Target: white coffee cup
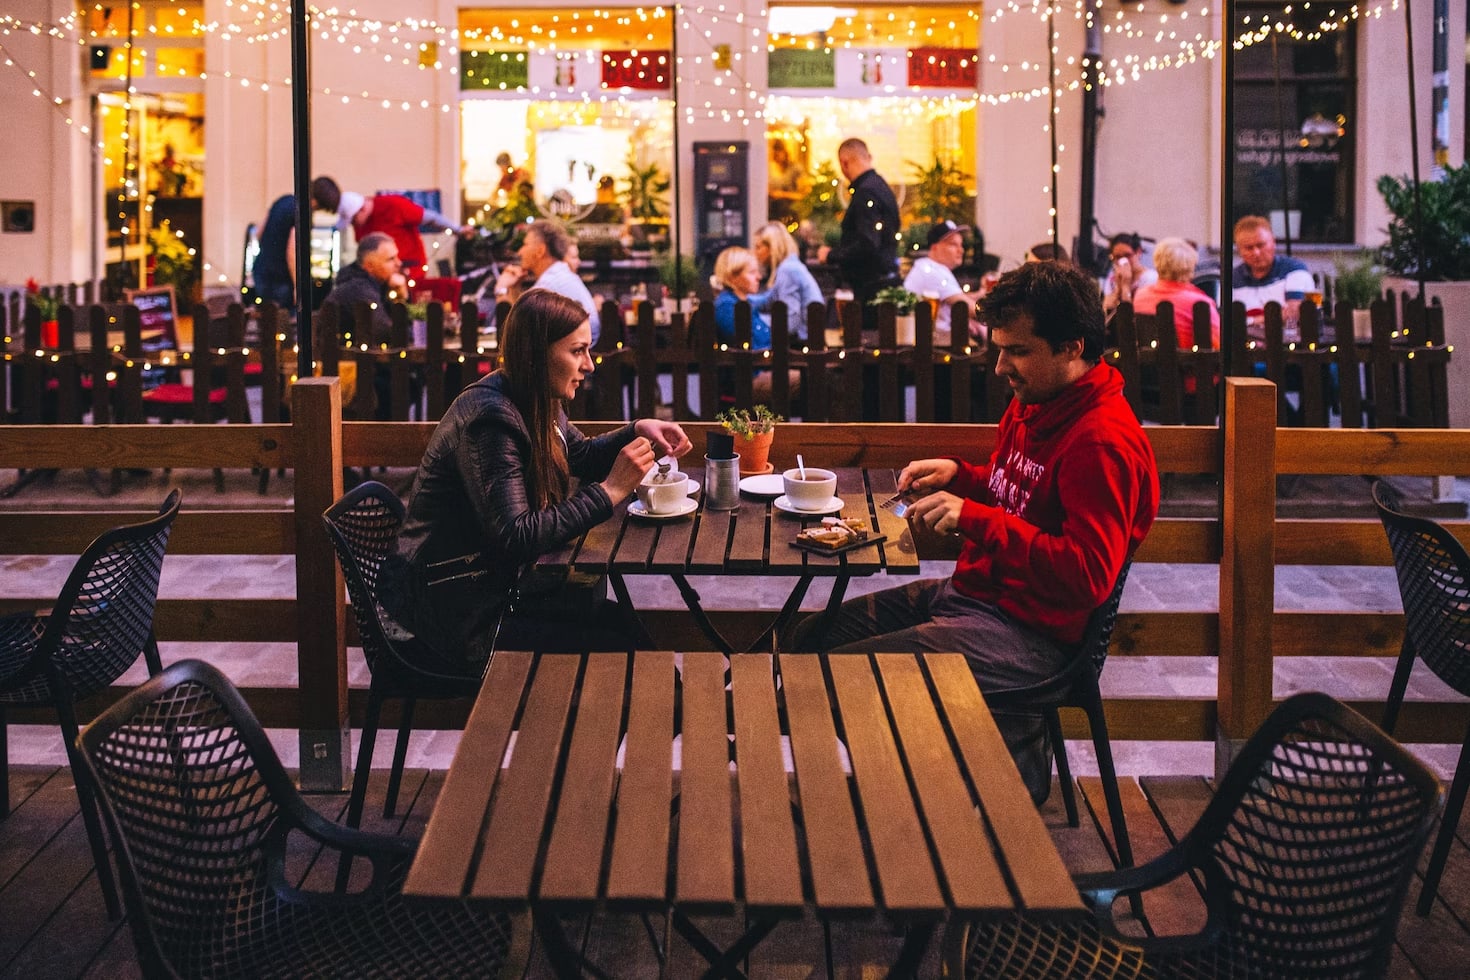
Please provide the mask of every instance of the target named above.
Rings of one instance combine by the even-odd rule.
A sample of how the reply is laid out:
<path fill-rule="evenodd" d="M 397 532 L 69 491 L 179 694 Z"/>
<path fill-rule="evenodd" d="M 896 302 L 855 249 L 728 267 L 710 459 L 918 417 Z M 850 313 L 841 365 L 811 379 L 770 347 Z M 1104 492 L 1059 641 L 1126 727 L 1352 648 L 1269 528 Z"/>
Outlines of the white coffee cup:
<path fill-rule="evenodd" d="M 802 470 L 794 468 L 783 471 L 783 487 L 788 500 L 794 508 L 804 510 L 816 510 L 824 507 L 835 495 L 836 485 L 836 475 L 834 471 L 810 467 L 805 467 L 805 479 L 802 478 Z"/>
<path fill-rule="evenodd" d="M 645 476 L 637 490 L 637 495 L 644 508 L 651 514 L 662 515 L 677 513 L 683 501 L 688 495 L 688 479 L 684 473 L 673 469 L 661 474 L 656 467 Z"/>

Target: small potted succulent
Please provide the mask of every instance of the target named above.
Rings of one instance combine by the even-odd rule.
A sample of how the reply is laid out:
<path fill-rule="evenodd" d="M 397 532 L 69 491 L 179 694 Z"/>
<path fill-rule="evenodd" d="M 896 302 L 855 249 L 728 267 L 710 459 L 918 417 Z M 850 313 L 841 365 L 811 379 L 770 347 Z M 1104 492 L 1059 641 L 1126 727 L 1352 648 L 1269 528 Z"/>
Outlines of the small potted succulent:
<path fill-rule="evenodd" d="M 885 303 L 891 303 L 895 309 L 897 340 L 898 345 L 913 345 L 915 341 L 915 324 L 914 311 L 921 298 L 918 294 L 912 292 L 901 286 L 890 286 L 878 291 L 869 302 L 869 306 L 879 306 Z"/>
<path fill-rule="evenodd" d="M 777 423 L 783 420 L 781 416 L 774 414 L 765 404 L 757 404 L 752 409 L 730 408 L 718 413 L 715 418 L 728 432 L 737 437 L 737 451 L 740 457 L 740 470 L 743 475 L 765 474 L 772 471 L 774 467 L 769 461 L 769 453 Z"/>
<path fill-rule="evenodd" d="M 1384 276 L 1371 253 L 1364 253 L 1352 261 L 1340 257 L 1336 262 L 1335 297 L 1338 301 L 1350 304 L 1353 309 L 1353 332 L 1355 341 L 1371 341 L 1372 333 L 1370 307 L 1382 294 Z"/>

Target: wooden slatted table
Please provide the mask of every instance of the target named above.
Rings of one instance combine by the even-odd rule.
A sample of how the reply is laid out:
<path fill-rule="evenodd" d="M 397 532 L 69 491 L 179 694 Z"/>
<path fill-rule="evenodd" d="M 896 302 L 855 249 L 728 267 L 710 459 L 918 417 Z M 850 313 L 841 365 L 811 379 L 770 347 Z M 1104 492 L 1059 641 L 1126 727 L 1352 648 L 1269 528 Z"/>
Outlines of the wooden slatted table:
<path fill-rule="evenodd" d="M 875 505 L 895 493 L 897 476 L 892 469 L 837 468 L 837 496 L 843 500 L 842 516 L 865 519 L 869 528 L 887 540 L 834 557 L 800 550 L 790 544 L 801 527 L 821 522 L 819 517 L 798 516 L 776 509 L 773 501 L 742 494 L 737 511 L 707 510 L 701 492 L 698 511 L 682 517 L 655 521 L 630 515 L 626 501 L 613 516 L 564 548 L 542 555 L 537 563 L 544 568 L 607 575 L 619 600 L 628 608 L 634 608 L 623 577 L 632 574 L 669 574 L 704 633 L 722 653 L 734 652 L 729 642 L 711 623 L 686 575 L 773 576 L 795 578 L 793 589 L 771 626 L 748 648 L 773 649 L 773 641 L 798 612 L 810 584 L 817 576 L 835 579 L 826 612 L 832 615 L 843 600 L 849 578 L 886 571 L 904 575 L 919 574 L 919 562 L 907 521 Z"/>
<path fill-rule="evenodd" d="M 466 898 L 488 909 L 531 911 L 558 974 L 579 977 L 588 966 L 562 935 L 559 915 L 570 912 L 666 912 L 718 975 L 739 976 L 738 962 L 776 923 L 808 913 L 823 919 L 880 917 L 910 927 L 895 973 L 913 969 L 938 922 L 1025 910 L 1042 914 L 1079 913 L 1079 896 L 1020 778 L 962 655 L 736 654 L 727 661 L 720 653 L 534 654 L 505 651 L 493 659 L 407 880 L 405 893 L 426 898 Z M 749 932 L 723 951 L 698 932 L 688 916 L 746 915 Z M 789 737 L 793 772 L 783 765 L 783 742 Z"/>

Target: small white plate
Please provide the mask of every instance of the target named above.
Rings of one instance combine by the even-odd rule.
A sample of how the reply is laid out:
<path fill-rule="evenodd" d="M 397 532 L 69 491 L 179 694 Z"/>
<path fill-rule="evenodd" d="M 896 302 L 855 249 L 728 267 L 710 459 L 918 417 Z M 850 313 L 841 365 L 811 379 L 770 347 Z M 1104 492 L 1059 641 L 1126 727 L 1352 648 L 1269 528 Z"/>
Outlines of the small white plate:
<path fill-rule="evenodd" d="M 753 496 L 768 497 L 776 497 L 784 495 L 784 477 L 780 474 L 764 474 L 744 477 L 739 482 L 739 491 Z"/>
<path fill-rule="evenodd" d="M 677 510 L 668 514 L 655 514 L 647 510 L 641 501 L 635 500 L 628 506 L 628 512 L 631 516 L 648 520 L 668 520 L 684 516 L 694 512 L 698 507 L 697 501 L 691 498 L 685 498 L 680 504 Z"/>
<path fill-rule="evenodd" d="M 700 484 L 692 478 L 688 478 L 687 483 L 687 494 L 692 497 L 694 495 L 700 492 Z"/>
<path fill-rule="evenodd" d="M 795 507 L 786 495 L 782 494 L 774 500 L 774 506 L 779 510 L 792 514 L 813 516 L 840 512 L 844 505 L 844 501 L 839 497 L 833 496 L 822 507 L 815 509 L 804 509 Z"/>

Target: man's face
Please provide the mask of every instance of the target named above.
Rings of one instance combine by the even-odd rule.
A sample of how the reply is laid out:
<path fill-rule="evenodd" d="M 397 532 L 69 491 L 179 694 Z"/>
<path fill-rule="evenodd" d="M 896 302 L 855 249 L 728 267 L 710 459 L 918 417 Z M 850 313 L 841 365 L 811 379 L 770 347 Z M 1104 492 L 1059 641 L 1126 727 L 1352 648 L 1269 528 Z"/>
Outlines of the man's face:
<path fill-rule="evenodd" d="M 1234 239 L 1236 249 L 1243 263 L 1254 278 L 1260 279 L 1267 275 L 1274 261 L 1275 253 L 1275 241 L 1270 229 L 1258 227 L 1253 229 L 1237 233 Z"/>
<path fill-rule="evenodd" d="M 1046 340 L 1035 335 L 1033 320 L 1029 314 L 1020 313 L 1003 325 L 992 326 L 989 337 L 990 344 L 999 350 L 995 373 L 1009 383 L 1016 398 L 1023 404 L 1037 404 L 1054 398 L 1085 373 L 1088 365 L 1082 359 L 1082 340 L 1064 342 L 1061 351 L 1054 351 Z"/>
<path fill-rule="evenodd" d="M 869 168 L 869 159 L 862 157 L 856 153 L 839 154 L 839 166 L 845 179 L 850 183 L 863 173 Z"/>
<path fill-rule="evenodd" d="M 964 254 L 964 240 L 961 232 L 957 231 L 950 233 L 929 247 L 929 257 L 936 262 L 951 270 L 955 269 L 963 262 Z"/>
<path fill-rule="evenodd" d="M 539 275 L 545 267 L 550 265 L 549 256 L 544 242 L 539 235 L 533 231 L 529 231 L 525 234 L 523 244 L 518 254 L 522 266 L 533 274 Z"/>
<path fill-rule="evenodd" d="M 386 282 L 400 271 L 402 265 L 396 244 L 390 240 L 362 259 L 363 268 L 374 280 L 381 282 Z"/>

